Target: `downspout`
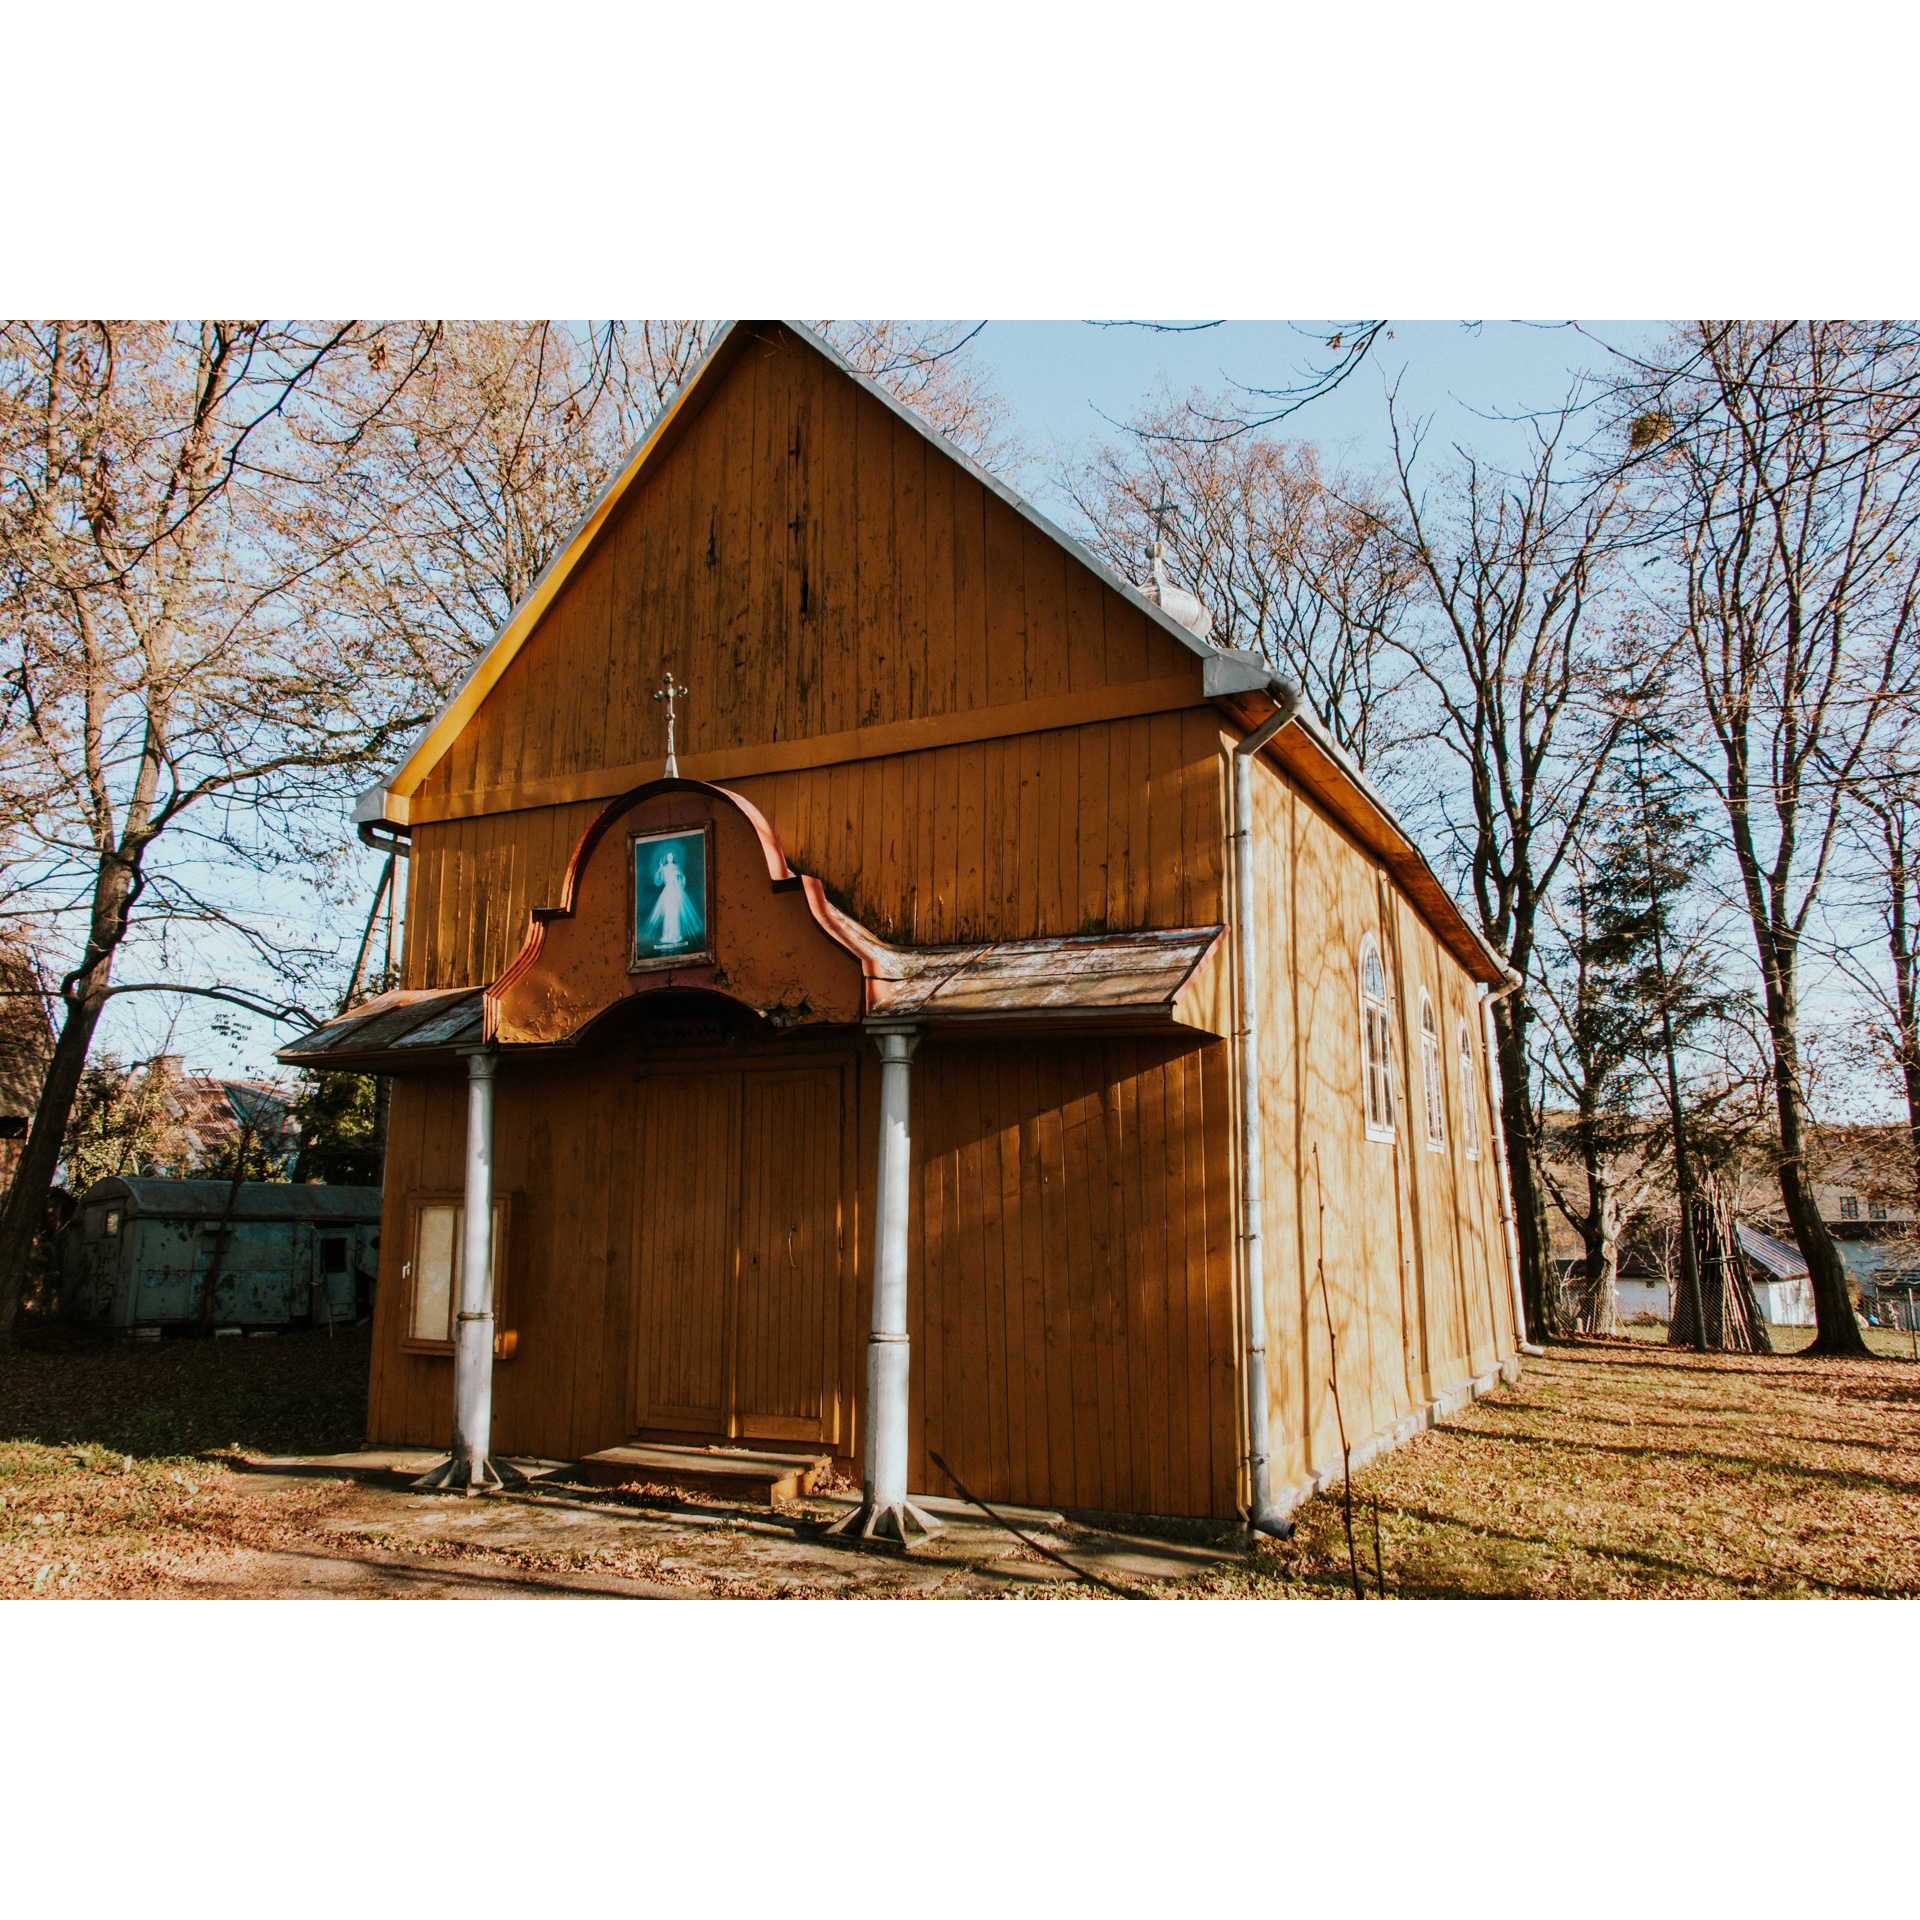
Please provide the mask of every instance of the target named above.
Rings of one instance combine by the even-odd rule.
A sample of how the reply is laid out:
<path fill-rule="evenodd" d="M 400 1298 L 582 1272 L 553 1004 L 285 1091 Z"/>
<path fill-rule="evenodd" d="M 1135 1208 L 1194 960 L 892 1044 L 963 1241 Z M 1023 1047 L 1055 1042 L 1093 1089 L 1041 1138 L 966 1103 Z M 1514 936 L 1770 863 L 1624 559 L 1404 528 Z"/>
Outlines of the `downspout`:
<path fill-rule="evenodd" d="M 363 844 L 377 852 L 386 852 L 392 865 L 387 895 L 388 929 L 387 947 L 389 966 L 392 958 L 400 883 L 397 861 L 411 858 L 410 836 L 393 828 L 384 818 L 386 791 L 377 787 L 361 797 L 354 814 L 357 836 Z M 377 1075 L 375 1133 L 382 1164 L 382 1183 L 384 1187 L 386 1148 L 392 1092 L 392 1075 Z"/>
<path fill-rule="evenodd" d="M 1292 1533 L 1293 1522 L 1272 1507 L 1263 1243 L 1263 1158 L 1260 1095 L 1258 995 L 1259 971 L 1256 955 L 1252 831 L 1252 758 L 1300 713 L 1303 695 L 1295 685 L 1275 676 L 1266 689 L 1276 711 L 1234 745 L 1234 929 L 1239 989 L 1241 1202 L 1247 1332 L 1246 1373 L 1250 1526 L 1283 1539 Z"/>
<path fill-rule="evenodd" d="M 1493 1021 L 1494 1003 L 1515 993 L 1523 983 L 1519 977 L 1510 975 L 1507 984 L 1496 989 L 1483 989 L 1483 1042 L 1488 1070 L 1486 1074 L 1489 1144 L 1496 1156 L 1500 1176 L 1499 1189 L 1502 1221 L 1506 1237 L 1516 1320 L 1516 1345 L 1521 1354 L 1542 1358 L 1545 1350 L 1529 1345 L 1516 1224 L 1511 1193 L 1510 1176 L 1500 1105 L 1495 1096 L 1495 1076 L 1499 1072 L 1497 1036 Z"/>

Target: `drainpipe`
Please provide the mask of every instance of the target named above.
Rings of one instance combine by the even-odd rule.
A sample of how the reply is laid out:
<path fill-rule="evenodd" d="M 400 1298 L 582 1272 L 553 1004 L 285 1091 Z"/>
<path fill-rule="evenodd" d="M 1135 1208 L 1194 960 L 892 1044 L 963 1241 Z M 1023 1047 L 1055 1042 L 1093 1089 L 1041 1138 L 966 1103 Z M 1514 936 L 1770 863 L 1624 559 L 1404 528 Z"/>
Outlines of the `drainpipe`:
<path fill-rule="evenodd" d="M 491 1402 L 494 1356 L 493 1134 L 495 1076 L 499 1055 L 488 1046 L 463 1049 L 468 1061 L 468 1117 L 463 1205 L 462 1271 L 454 1346 L 454 1433 L 449 1457 L 412 1484 L 420 1488 L 461 1489 L 472 1496 L 523 1480 L 512 1468 L 502 1469 L 491 1457 Z"/>
<path fill-rule="evenodd" d="M 1293 1522 L 1272 1508 L 1263 1242 L 1263 1160 L 1260 1094 L 1258 995 L 1260 972 L 1255 945 L 1251 769 L 1253 757 L 1301 712 L 1302 692 L 1289 682 L 1275 676 L 1266 690 L 1276 710 L 1234 746 L 1234 936 L 1238 969 L 1242 1224 L 1247 1332 L 1246 1373 L 1250 1526 L 1283 1539 L 1292 1533 Z"/>
<path fill-rule="evenodd" d="M 1490 1148 L 1494 1151 L 1499 1169 L 1501 1214 L 1509 1255 L 1509 1265 L 1516 1317 L 1517 1350 L 1532 1357 L 1543 1357 L 1544 1350 L 1526 1342 L 1526 1320 L 1516 1222 L 1513 1207 L 1505 1139 L 1499 1103 L 1495 1097 L 1495 1077 L 1499 1070 L 1497 1036 L 1493 1021 L 1494 1003 L 1515 993 L 1523 983 L 1519 977 L 1510 975 L 1507 985 L 1491 990 L 1483 989 L 1483 1041 L 1488 1069 L 1486 1078 Z"/>
<path fill-rule="evenodd" d="M 870 1022 L 866 1025 L 881 1054 L 881 1099 L 875 1257 L 863 1448 L 864 1488 L 861 1506 L 827 1530 L 832 1536 L 857 1543 L 880 1541 L 904 1547 L 942 1532 L 942 1524 L 908 1499 L 910 1340 L 908 1325 L 911 1177 L 911 1062 L 922 1031 L 910 1023 Z"/>

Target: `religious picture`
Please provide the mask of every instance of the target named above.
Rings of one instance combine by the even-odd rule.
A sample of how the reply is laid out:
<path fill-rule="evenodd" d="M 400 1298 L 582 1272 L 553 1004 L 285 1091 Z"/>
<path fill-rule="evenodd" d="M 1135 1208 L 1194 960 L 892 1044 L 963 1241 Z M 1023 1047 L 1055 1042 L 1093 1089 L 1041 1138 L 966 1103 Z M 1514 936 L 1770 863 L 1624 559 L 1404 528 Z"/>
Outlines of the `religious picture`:
<path fill-rule="evenodd" d="M 708 830 L 704 826 L 633 838 L 635 925 L 632 970 L 708 963 L 712 958 L 709 928 L 708 867 Z"/>

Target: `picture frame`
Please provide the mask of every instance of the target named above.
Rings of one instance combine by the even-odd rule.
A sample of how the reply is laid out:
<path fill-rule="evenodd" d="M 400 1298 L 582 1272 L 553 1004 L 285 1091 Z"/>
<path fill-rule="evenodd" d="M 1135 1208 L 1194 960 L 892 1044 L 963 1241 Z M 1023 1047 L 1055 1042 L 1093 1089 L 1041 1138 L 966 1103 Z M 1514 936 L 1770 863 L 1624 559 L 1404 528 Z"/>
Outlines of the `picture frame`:
<path fill-rule="evenodd" d="M 634 973 L 715 965 L 712 821 L 633 832 L 627 837 L 631 899 L 629 972 Z"/>

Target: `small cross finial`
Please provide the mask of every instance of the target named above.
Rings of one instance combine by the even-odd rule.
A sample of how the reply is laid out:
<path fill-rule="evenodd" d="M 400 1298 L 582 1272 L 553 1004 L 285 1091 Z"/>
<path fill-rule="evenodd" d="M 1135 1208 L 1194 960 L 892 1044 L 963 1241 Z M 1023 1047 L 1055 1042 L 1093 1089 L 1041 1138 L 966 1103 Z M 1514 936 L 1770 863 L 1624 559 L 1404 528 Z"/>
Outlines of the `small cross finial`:
<path fill-rule="evenodd" d="M 1182 509 L 1174 503 L 1163 488 L 1160 502 L 1149 511 L 1156 533 L 1156 545 L 1163 545 L 1167 521 L 1182 514 Z"/>
<path fill-rule="evenodd" d="M 684 685 L 676 685 L 670 670 L 662 688 L 652 695 L 652 699 L 667 701 L 667 724 L 665 773 L 668 778 L 677 778 L 677 762 L 675 753 L 674 730 L 677 697 L 686 695 L 690 690 Z"/>

